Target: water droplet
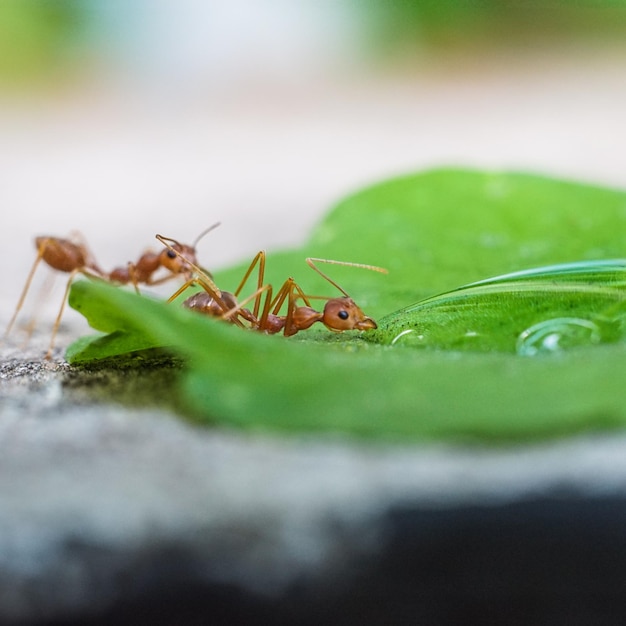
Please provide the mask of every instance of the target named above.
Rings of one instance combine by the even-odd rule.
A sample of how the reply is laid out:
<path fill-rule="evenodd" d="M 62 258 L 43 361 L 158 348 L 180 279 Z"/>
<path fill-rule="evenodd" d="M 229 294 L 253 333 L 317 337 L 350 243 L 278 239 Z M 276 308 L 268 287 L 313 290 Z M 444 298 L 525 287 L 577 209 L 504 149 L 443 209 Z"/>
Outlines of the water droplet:
<path fill-rule="evenodd" d="M 581 318 L 560 317 L 540 322 L 526 329 L 518 336 L 516 350 L 519 355 L 526 356 L 533 356 L 539 354 L 553 353 L 575 347 L 594 345 L 600 343 L 602 339 L 600 328 L 592 321 Z"/>
<path fill-rule="evenodd" d="M 391 345 L 393 345 L 397 343 L 402 337 L 407 335 L 408 334 L 415 332 L 414 329 L 409 328 L 404 330 L 394 337 L 392 341 L 391 340 Z"/>

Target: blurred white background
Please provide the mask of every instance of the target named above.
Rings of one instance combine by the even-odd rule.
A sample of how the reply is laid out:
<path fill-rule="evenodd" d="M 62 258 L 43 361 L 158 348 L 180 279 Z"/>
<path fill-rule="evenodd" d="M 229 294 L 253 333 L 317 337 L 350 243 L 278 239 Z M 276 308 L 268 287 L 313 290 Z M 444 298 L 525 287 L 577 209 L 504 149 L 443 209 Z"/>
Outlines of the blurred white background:
<path fill-rule="evenodd" d="M 201 262 L 212 269 L 251 256 L 258 250 L 298 245 L 330 206 L 352 191 L 390 176 L 442 165 L 524 170 L 625 187 L 626 104 L 626 10 L 618 1 L 609 9 L 590 8 L 577 13 L 556 8 L 520 10 L 518 3 L 483 4 L 477 15 L 451 1 L 434 17 L 428 3 L 340 0 L 6 0 L 0 9 L 0 170 L 0 224 L 9 265 L 1 274 L 0 322 L 7 322 L 34 255 L 33 237 L 40 234 L 64 236 L 75 230 L 84 233 L 102 267 L 124 264 L 155 244 L 156 232 L 189 242 L 209 224 L 219 220 L 223 226 L 199 244 Z"/>

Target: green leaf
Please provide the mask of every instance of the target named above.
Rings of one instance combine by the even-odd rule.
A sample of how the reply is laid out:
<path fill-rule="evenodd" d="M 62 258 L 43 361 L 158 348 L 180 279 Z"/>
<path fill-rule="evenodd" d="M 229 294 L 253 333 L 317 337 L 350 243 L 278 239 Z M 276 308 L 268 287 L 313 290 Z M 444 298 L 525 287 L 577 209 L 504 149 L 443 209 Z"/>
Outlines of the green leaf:
<path fill-rule="evenodd" d="M 612 260 L 564 264 L 515 273 L 478 282 L 419 302 L 387 316 L 381 320 L 379 329 L 367 337 L 373 341 L 394 345 L 480 351 L 506 351 L 529 355 L 572 347 L 616 341 L 623 337 L 623 305 L 626 300 L 626 261 Z"/>
<path fill-rule="evenodd" d="M 207 422 L 292 431 L 335 431 L 392 439 L 469 438 L 493 441 L 543 437 L 626 425 L 626 396 L 622 373 L 626 364 L 622 317 L 625 261 L 595 262 L 620 256 L 626 225 L 626 193 L 522 174 L 497 174 L 457 170 L 435 170 L 382 183 L 348 198 L 329 214 L 301 249 L 268 256 L 267 280 L 276 287 L 292 275 L 308 293 L 338 295 L 332 287 L 302 262 L 308 256 L 382 265 L 391 271 L 388 276 L 349 267 L 330 266 L 329 273 L 367 313 L 381 320 L 378 332 L 330 334 L 324 328 L 288 338 L 262 335 L 96 282 L 78 281 L 73 287 L 69 304 L 82 310 L 93 326 L 110 334 L 71 348 L 68 359 L 75 364 L 160 344 L 185 358 L 188 364 L 178 392 L 188 411 Z M 546 356 L 539 350 L 517 354 L 519 337 L 526 331 L 539 333 L 539 346 L 579 347 Z M 234 290 L 248 264 L 214 273 L 218 286 Z M 556 329 L 540 325 L 556 321 L 568 327 L 559 340 L 544 342 Z M 426 330 L 430 351 L 404 347 Z M 404 330 L 412 330 L 391 346 L 387 345 Z M 519 276 L 500 276 L 522 270 Z M 456 286 L 482 281 L 458 290 Z"/>

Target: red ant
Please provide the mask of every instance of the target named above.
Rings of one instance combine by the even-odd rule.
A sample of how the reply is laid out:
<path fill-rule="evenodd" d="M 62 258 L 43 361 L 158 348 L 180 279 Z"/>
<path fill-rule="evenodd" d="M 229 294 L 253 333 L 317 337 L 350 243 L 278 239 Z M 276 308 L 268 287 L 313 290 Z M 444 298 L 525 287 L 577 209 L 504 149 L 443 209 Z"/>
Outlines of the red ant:
<path fill-rule="evenodd" d="M 132 283 L 138 292 L 138 284 L 154 286 L 181 275 L 189 282 L 197 265 L 196 254 L 196 247 L 201 238 L 220 224 L 216 223 L 201 233 L 191 246 L 170 239 L 172 247 L 159 253 L 149 252 L 142 254 L 136 263 L 130 263 L 125 267 L 117 267 L 108 273 L 101 269 L 85 244 L 50 236 L 35 237 L 37 253 L 14 312 L 4 334 L 4 340 L 8 336 L 23 305 L 38 265 L 42 260 L 52 269 L 69 274 L 61 306 L 54 323 L 51 340 L 45 358 L 50 359 L 71 284 L 75 276 L 79 273 L 91 278 L 96 278 L 118 284 Z M 163 276 L 155 279 L 155 273 L 162 268 L 168 272 Z M 29 330 L 30 333 L 34 324 L 31 323 Z"/>
<path fill-rule="evenodd" d="M 292 278 L 287 279 L 274 296 L 272 286 L 263 284 L 266 257 L 264 251 L 260 251 L 254 258 L 240 283 L 234 293 L 223 291 L 198 267 L 194 267 L 195 276 L 184 284 L 168 301 L 173 300 L 195 283 L 204 289 L 189 298 L 182 304 L 187 308 L 227 320 L 241 327 L 247 327 L 270 334 L 282 332 L 287 337 L 309 328 L 316 322 L 321 322 L 330 330 L 337 332 L 348 330 L 369 330 L 377 328 L 376 322 L 365 314 L 345 291 L 316 266 L 315 262 L 322 262 L 361 268 L 386 273 L 385 269 L 374 266 L 355 263 L 313 258 L 306 258 L 307 264 L 342 293 L 343 297 L 308 296 Z M 240 303 L 237 299 L 258 263 L 257 289 L 252 295 Z M 327 299 L 323 312 L 316 311 L 311 304 L 311 299 Z M 156 236 L 168 249 L 172 249 L 164 237 Z M 286 301 L 288 310 L 285 315 L 278 314 Z M 253 311 L 245 308 L 245 304 L 254 299 Z M 261 295 L 266 292 L 264 305 L 261 310 Z M 298 300 L 302 300 L 306 306 L 298 306 Z"/>

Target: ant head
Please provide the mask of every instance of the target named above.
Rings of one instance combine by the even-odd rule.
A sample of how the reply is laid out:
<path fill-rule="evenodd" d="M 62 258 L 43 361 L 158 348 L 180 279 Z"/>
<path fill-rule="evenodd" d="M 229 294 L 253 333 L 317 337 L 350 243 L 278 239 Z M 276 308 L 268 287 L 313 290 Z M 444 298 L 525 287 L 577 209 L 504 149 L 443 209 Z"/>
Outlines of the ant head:
<path fill-rule="evenodd" d="M 322 321 L 327 328 L 337 331 L 352 330 L 370 330 L 378 328 L 376 322 L 371 318 L 366 316 L 351 298 L 345 297 L 329 299 L 324 308 L 323 317 Z"/>
<path fill-rule="evenodd" d="M 198 265 L 196 254 L 196 247 L 199 241 L 207 234 L 219 226 L 219 221 L 206 229 L 198 236 L 192 245 L 182 244 L 173 239 L 157 235 L 157 238 L 166 246 L 166 250 L 162 251 L 160 258 L 160 264 L 169 271 L 174 274 L 183 274 L 190 275 Z"/>
<path fill-rule="evenodd" d="M 192 266 L 197 264 L 195 248 L 172 240 L 172 244 L 160 253 L 160 262 L 163 267 L 174 274 L 190 274 L 193 270 Z"/>
<path fill-rule="evenodd" d="M 184 274 L 188 281 L 195 275 L 202 278 L 202 284 L 206 283 L 214 293 L 221 297 L 221 292 L 212 279 L 212 275 L 199 267 L 197 262 L 196 255 L 195 246 L 184 245 L 173 239 L 157 234 L 156 238 L 167 248 L 159 254 L 159 261 L 162 266 L 174 274 Z"/>

